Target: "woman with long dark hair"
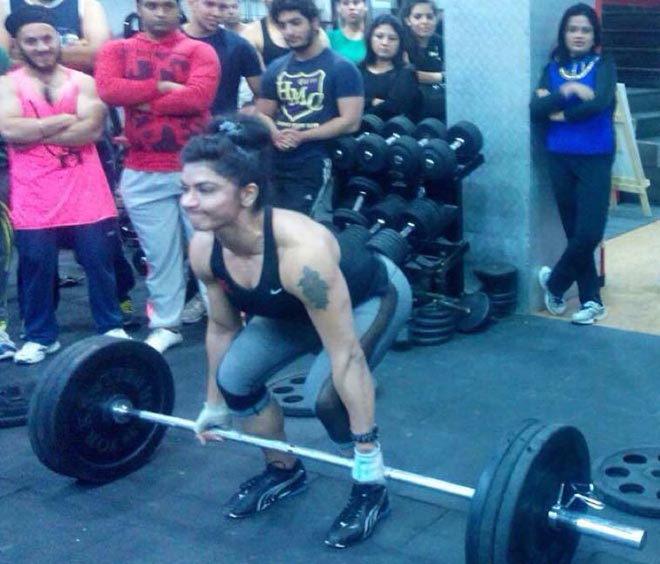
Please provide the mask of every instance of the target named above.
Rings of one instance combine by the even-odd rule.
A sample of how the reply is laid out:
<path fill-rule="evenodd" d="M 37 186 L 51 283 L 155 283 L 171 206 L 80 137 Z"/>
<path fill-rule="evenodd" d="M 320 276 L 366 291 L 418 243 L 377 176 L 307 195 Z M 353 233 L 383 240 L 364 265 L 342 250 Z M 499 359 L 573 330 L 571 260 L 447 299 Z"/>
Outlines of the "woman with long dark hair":
<path fill-rule="evenodd" d="M 329 531 L 325 543 L 340 549 L 368 537 L 389 511 L 382 456 L 374 419 L 374 389 L 370 370 L 380 361 L 410 314 L 412 297 L 404 274 L 387 259 L 373 254 L 362 245 L 350 244 L 307 216 L 294 211 L 268 206 L 270 131 L 258 118 L 242 115 L 231 120 L 219 118 L 211 124 L 210 133 L 192 138 L 182 150 L 182 203 L 196 231 L 190 245 L 190 261 L 196 275 L 207 287 L 209 307 L 206 340 L 208 367 L 207 399 L 195 425 L 201 439 L 210 427 L 226 425 L 230 412 L 248 433 L 271 439 L 285 440 L 284 419 L 278 403 L 270 395 L 266 383 L 272 375 L 301 356 L 311 353 L 316 355 L 305 378 L 306 396 L 312 399 L 315 412 L 338 447 L 353 450 L 353 487 L 350 500 Z M 264 510 L 277 500 L 303 491 L 308 483 L 302 462 L 291 454 L 264 449 L 266 468 L 262 473 L 242 484 L 228 505 L 227 517 L 240 519 Z M 250 320 L 243 326 L 241 312 Z"/>
<path fill-rule="evenodd" d="M 612 59 L 600 53 L 601 29 L 597 14 L 590 6 L 581 3 L 568 8 L 561 19 L 556 46 L 543 73 L 530 105 L 532 117 L 547 124 L 546 142 L 551 183 L 567 240 L 566 248 L 553 268 L 544 265 L 539 272 L 539 281 L 545 292 L 545 303 L 549 313 L 561 316 L 567 308 L 563 295 L 573 283 L 577 283 L 581 308 L 571 317 L 574 324 L 591 324 L 607 315 L 600 294 L 600 286 L 593 253 L 604 235 L 611 185 L 611 173 L 615 151 L 615 135 L 613 121 L 616 87 L 616 69 Z"/>
<path fill-rule="evenodd" d="M 429 117 L 435 117 L 444 121 L 446 113 L 445 105 L 444 66 L 444 56 L 443 41 L 437 30 L 440 22 L 440 14 L 433 0 L 406 0 L 401 8 L 400 15 L 401 19 L 404 24 L 404 46 L 410 61 L 416 69 L 420 92 L 422 97 L 421 102 L 423 106 L 420 111 L 420 118 Z"/>
<path fill-rule="evenodd" d="M 386 120 L 398 115 L 402 114 L 414 120 L 417 116 L 418 108 L 418 97 L 417 80 L 414 68 L 405 62 L 405 51 L 403 45 L 403 26 L 398 18 L 389 14 L 384 14 L 375 18 L 368 30 L 365 38 L 366 44 L 366 57 L 359 67 L 363 76 L 365 88 L 365 113 L 375 114 Z"/>

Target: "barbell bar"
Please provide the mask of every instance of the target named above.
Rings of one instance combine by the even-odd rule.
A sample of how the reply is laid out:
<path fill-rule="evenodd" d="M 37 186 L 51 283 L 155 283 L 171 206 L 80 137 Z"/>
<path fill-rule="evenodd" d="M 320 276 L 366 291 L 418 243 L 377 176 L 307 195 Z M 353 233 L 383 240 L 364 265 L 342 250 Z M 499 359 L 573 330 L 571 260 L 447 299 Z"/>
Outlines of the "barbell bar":
<path fill-rule="evenodd" d="M 144 343 L 101 336 L 82 340 L 64 350 L 48 364 L 33 393 L 28 418 L 28 432 L 33 450 L 41 462 L 53 471 L 88 482 L 101 483 L 123 477 L 148 463 L 169 426 L 194 431 L 195 422 L 171 416 L 174 406 L 174 381 L 168 364 L 160 354 Z M 646 538 L 645 530 L 585 514 L 588 507 L 602 508 L 601 502 L 591 496 L 591 465 L 585 438 L 576 428 L 562 425 L 549 425 L 529 419 L 506 437 L 480 476 L 476 489 L 394 468 L 386 468 L 385 475 L 390 479 L 470 500 L 465 546 L 467 564 L 516 564 L 570 562 L 582 534 L 637 549 L 643 548 Z M 234 430 L 213 429 L 219 438 L 284 452 L 352 469 L 352 460 L 325 452 L 243 434 Z"/>
<path fill-rule="evenodd" d="M 581 534 L 598 538 L 636 549 L 644 548 L 647 533 L 641 529 L 619 524 L 610 520 L 585 515 L 567 508 L 559 500 L 548 512 L 548 520 L 552 526 L 572 529 Z M 263 438 L 231 430 L 213 428 L 208 431 L 219 438 L 282 452 L 342 467 L 353 469 L 353 460 L 315 449 L 299 446 L 281 441 Z M 439 479 L 391 467 L 385 467 L 384 474 L 389 479 L 413 485 L 470 500 L 475 497 L 475 489 Z M 109 408 L 119 424 L 123 422 L 125 417 L 135 418 L 174 428 L 178 428 L 195 432 L 195 421 L 173 416 L 133 408 L 129 401 L 118 398 Z M 595 509 L 597 504 L 591 502 Z"/>

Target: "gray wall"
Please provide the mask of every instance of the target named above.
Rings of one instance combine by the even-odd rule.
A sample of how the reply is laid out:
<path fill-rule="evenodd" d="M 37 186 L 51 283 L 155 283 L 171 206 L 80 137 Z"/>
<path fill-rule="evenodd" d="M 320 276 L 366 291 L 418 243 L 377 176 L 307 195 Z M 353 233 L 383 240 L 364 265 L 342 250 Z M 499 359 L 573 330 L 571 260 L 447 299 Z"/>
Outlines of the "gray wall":
<path fill-rule="evenodd" d="M 520 311 L 537 310 L 541 304 L 541 295 L 536 282 L 536 273 L 540 265 L 553 263 L 558 257 L 565 243 L 545 172 L 542 139 L 529 120 L 528 102 L 555 41 L 558 24 L 564 10 L 575 2 L 568 0 L 521 0 L 502 2 L 486 2 L 482 0 L 446 0 L 440 4 L 445 9 L 444 22 L 445 53 L 447 76 L 447 102 L 448 124 L 464 119 L 476 123 L 484 134 L 486 163 L 464 181 L 464 212 L 466 237 L 472 248 L 466 259 L 468 289 L 476 284 L 469 269 L 475 262 L 506 261 L 514 264 L 520 272 Z"/>

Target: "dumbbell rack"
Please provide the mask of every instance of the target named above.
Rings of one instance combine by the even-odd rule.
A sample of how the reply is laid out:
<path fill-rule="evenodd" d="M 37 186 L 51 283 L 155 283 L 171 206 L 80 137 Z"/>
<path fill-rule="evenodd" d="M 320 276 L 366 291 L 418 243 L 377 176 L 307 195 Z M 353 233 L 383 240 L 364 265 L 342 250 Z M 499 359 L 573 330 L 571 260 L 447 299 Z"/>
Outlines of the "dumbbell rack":
<path fill-rule="evenodd" d="M 432 199 L 444 204 L 454 205 L 458 207 L 458 214 L 454 222 L 442 238 L 424 243 L 420 245 L 418 255 L 404 266 L 404 270 L 410 279 L 413 286 L 420 283 L 421 288 L 454 297 L 460 297 L 464 290 L 464 277 L 463 258 L 469 247 L 468 243 L 464 241 L 463 224 L 463 203 L 462 180 L 485 162 L 484 156 L 480 153 L 468 162 L 459 165 L 455 175 L 450 181 L 435 183 L 427 187 L 427 192 L 432 194 Z"/>

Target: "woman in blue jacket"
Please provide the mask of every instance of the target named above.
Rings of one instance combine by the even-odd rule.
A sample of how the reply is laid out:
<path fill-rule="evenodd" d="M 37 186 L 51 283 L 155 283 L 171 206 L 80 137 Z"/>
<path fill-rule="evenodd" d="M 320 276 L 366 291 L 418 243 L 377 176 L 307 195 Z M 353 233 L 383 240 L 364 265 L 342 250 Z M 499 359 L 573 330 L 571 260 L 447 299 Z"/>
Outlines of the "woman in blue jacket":
<path fill-rule="evenodd" d="M 567 241 L 565 250 L 553 268 L 544 265 L 539 272 L 539 281 L 545 292 L 545 305 L 553 315 L 562 315 L 566 309 L 564 294 L 573 283 L 577 283 L 581 308 L 571 317 L 574 324 L 591 324 L 607 315 L 600 294 L 600 284 L 595 265 L 594 252 L 603 236 L 607 217 L 615 143 L 613 119 L 616 87 L 616 69 L 612 60 L 600 53 L 601 29 L 597 14 L 590 6 L 581 3 L 568 8 L 562 17 L 558 34 L 558 43 L 544 72 L 530 104 L 532 117 L 547 122 L 546 144 L 551 182 Z"/>

